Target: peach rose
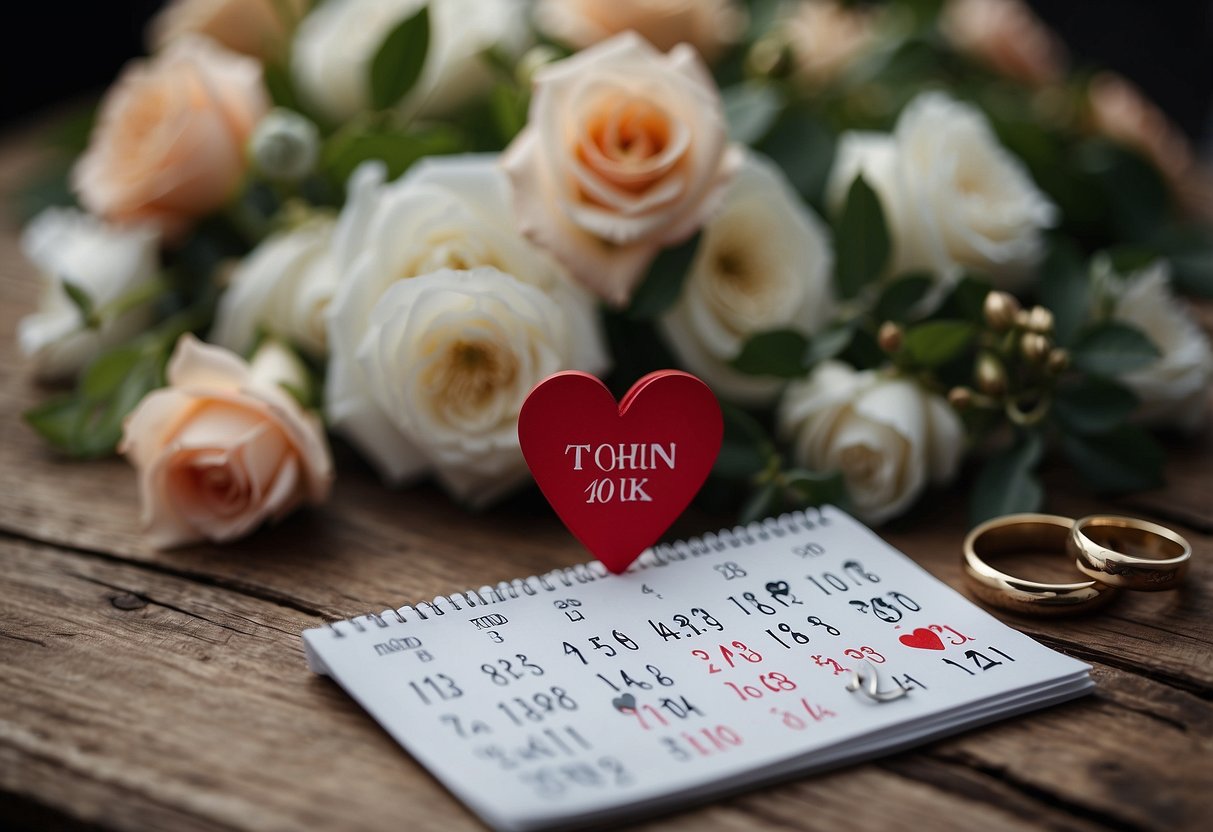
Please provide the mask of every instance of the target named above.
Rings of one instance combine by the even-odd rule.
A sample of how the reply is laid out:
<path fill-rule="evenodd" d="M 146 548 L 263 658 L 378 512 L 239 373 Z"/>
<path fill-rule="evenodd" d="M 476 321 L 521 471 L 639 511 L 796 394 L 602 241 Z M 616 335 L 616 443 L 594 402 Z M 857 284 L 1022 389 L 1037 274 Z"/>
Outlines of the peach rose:
<path fill-rule="evenodd" d="M 179 236 L 192 220 L 218 208 L 235 192 L 246 169 L 245 143 L 269 104 L 257 61 L 232 53 L 199 36 L 188 36 L 173 43 L 166 51 L 151 60 L 131 62 L 105 97 L 88 148 L 72 172 L 72 185 L 84 208 L 113 222 L 149 221 L 169 236 Z"/>
<path fill-rule="evenodd" d="M 627 30 L 635 30 L 661 51 L 667 51 L 682 42 L 688 42 L 698 50 L 705 60 L 712 61 L 729 45 L 736 42 L 742 33 L 746 22 L 746 13 L 735 0 L 539 0 L 534 11 L 537 28 L 553 38 L 580 50 Z"/>
<path fill-rule="evenodd" d="M 1120 143 L 1134 148 L 1154 164 L 1172 184 L 1182 181 L 1194 162 L 1193 150 L 1185 136 L 1156 105 L 1149 101 L 1137 87 L 1124 77 L 1112 72 L 1101 72 L 1092 79 L 1089 89 L 1090 115 L 1096 132 Z"/>
<path fill-rule="evenodd" d="M 683 43 L 664 55 L 637 34 L 628 32 L 537 71 L 528 124 L 503 155 L 503 164 L 511 180 L 516 213 L 521 231 L 560 260 L 577 280 L 617 307 L 625 304 L 658 250 L 690 237 L 722 200 L 725 187 L 740 160 L 739 152 L 728 145 L 720 94 L 696 51 Z"/>
<path fill-rule="evenodd" d="M 262 347 L 249 364 L 230 352 L 183 335 L 166 369 L 169 386 L 148 394 L 126 420 L 120 450 L 138 470 L 143 511 L 142 519 L 151 543 L 159 549 L 183 545 L 207 539 L 222 542 L 244 536 L 267 520 L 277 521 L 303 502 L 318 504 L 326 499 L 332 481 L 332 463 L 320 421 L 304 411 L 281 384 L 302 382 L 302 368 L 292 353 L 273 341 Z"/>
<path fill-rule="evenodd" d="M 1033 86 L 1043 86 L 1058 82 L 1064 77 L 1068 56 L 1064 44 L 1033 12 L 1023 0 L 949 0 L 940 18 L 940 28 L 946 38 L 959 49 L 1003 76 Z"/>
<path fill-rule="evenodd" d="M 150 22 L 146 35 L 147 43 L 152 51 L 161 51 L 177 40 L 191 33 L 207 36 L 233 51 L 261 59 L 268 59 L 283 53 L 290 32 L 309 7 L 309 0 L 170 0 Z"/>
<path fill-rule="evenodd" d="M 812 88 L 826 86 L 836 81 L 861 57 L 868 53 L 876 43 L 876 25 L 879 15 L 875 10 L 845 6 L 833 0 L 813 0 L 790 7 L 790 13 L 782 22 L 785 37 L 794 57 L 797 78 L 806 86 Z"/>

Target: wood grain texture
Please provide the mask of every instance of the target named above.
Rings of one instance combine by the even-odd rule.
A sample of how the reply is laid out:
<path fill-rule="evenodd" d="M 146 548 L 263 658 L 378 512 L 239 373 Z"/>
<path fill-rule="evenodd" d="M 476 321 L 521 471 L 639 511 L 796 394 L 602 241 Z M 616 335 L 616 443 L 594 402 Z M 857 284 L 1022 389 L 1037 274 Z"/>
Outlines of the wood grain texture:
<path fill-rule="evenodd" d="M 340 475 L 331 504 L 224 548 L 201 546 L 170 553 L 155 553 L 139 537 L 134 476 L 121 460 L 78 464 L 56 458 L 18 419 L 21 411 L 44 396 L 12 345 L 15 322 L 36 302 L 37 288 L 19 254 L 15 224 L 0 223 L 0 713 L 0 827 L 71 828 L 94 824 L 111 830 L 481 829 L 474 818 L 332 683 L 305 671 L 298 632 L 323 621 L 463 588 L 577 563 L 586 557 L 533 491 L 485 513 L 467 514 L 431 487 L 388 491 L 349 452 L 338 451 Z M 1173 440 L 1168 488 L 1108 504 L 1082 494 L 1062 468 L 1049 470 L 1050 510 L 1072 515 L 1111 510 L 1136 513 L 1179 526 L 1197 550 L 1188 582 L 1178 592 L 1126 595 L 1100 615 L 1057 621 L 1003 618 L 1047 644 L 1093 663 L 1099 690 L 1089 698 L 841 771 L 773 786 L 642 824 L 641 829 L 731 830 L 776 829 L 1200 829 L 1213 810 L 1213 616 L 1212 435 Z M 883 530 L 884 536 L 945 582 L 960 588 L 959 547 L 965 528 L 963 487 L 926 497 L 914 517 Z M 0 204 L 40 153 L 29 134 L 0 142 Z M 720 520 L 692 513 L 672 532 L 680 536 L 713 528 Z"/>

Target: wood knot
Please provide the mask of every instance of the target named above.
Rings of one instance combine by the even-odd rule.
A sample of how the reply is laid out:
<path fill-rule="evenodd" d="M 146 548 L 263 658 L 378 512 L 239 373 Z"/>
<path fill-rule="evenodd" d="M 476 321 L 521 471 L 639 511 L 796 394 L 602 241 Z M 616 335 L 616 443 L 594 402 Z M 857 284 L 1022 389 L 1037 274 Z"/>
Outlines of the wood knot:
<path fill-rule="evenodd" d="M 143 608 L 147 605 L 147 601 L 143 598 L 132 593 L 121 593 L 109 597 L 112 606 L 117 609 L 125 611 L 131 611 Z"/>

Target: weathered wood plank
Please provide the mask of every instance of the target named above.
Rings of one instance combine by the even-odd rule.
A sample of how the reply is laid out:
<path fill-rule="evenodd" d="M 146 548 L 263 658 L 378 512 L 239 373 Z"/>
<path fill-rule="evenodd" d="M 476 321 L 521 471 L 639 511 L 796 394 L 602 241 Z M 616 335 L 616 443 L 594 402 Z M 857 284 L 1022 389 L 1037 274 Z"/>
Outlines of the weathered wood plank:
<path fill-rule="evenodd" d="M 5 539 L 0 546 L 0 663 L 0 788 L 58 808 L 74 817 L 118 829 L 157 827 L 191 829 L 377 828 L 406 819 L 418 830 L 478 828 L 475 821 L 334 685 L 305 671 L 295 632 L 317 620 L 294 609 L 140 567 Z M 1192 745 L 1197 730 L 1211 719 L 1209 704 L 1166 688 L 1144 692 L 1138 679 L 1116 696 L 1135 706 L 1141 696 L 1171 700 L 1170 724 L 1162 725 L 1104 696 L 936 744 L 933 749 L 763 790 L 655 823 L 651 828 L 733 829 L 758 825 L 803 828 L 805 818 L 834 827 L 856 818 L 864 828 L 889 828 L 908 820 L 941 829 L 1034 828 L 1042 819 L 1059 828 L 1090 828 L 1068 810 L 1118 788 L 1115 776 L 1099 767 L 1111 744 L 1137 747 L 1123 759 L 1135 764 L 1147 751 L 1176 760 L 1196 758 L 1209 747 Z M 1161 812 L 1193 782 L 1153 763 L 1138 772 L 1154 796 L 1142 795 L 1140 813 Z M 1102 742 L 1075 743 L 1066 755 L 1039 756 L 1028 753 L 1041 742 L 1065 745 L 1081 734 L 1102 734 Z M 1116 804 L 1107 815 L 1144 828 L 1160 828 Z M 1120 690 L 1127 675 L 1111 671 L 1104 683 Z M 972 757 L 984 770 L 969 772 Z M 1010 780 L 987 772 L 1010 771 Z"/>

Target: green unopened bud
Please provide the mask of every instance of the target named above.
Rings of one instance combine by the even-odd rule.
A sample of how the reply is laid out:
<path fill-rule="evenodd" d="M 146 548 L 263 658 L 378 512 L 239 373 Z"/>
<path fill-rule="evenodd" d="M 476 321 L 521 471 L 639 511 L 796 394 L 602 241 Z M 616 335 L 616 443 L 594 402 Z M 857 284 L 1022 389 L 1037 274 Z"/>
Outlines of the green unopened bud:
<path fill-rule="evenodd" d="M 1006 292 L 998 291 L 992 291 L 987 294 L 983 306 L 983 316 L 988 326 L 999 333 L 1008 329 L 1015 323 L 1016 315 L 1021 309 L 1020 305 L 1014 296 Z"/>
<path fill-rule="evenodd" d="M 886 353 L 891 355 L 897 353 L 901 349 L 904 339 L 904 331 L 901 326 L 891 321 L 885 321 L 878 330 L 877 338 L 878 346 Z"/>
<path fill-rule="evenodd" d="M 1033 363 L 1040 363 L 1047 359 L 1052 348 L 1052 344 L 1047 336 L 1033 332 L 1027 332 L 1022 337 L 1020 344 L 1021 353 L 1026 360 Z"/>
<path fill-rule="evenodd" d="M 1027 322 L 1026 326 L 1030 331 L 1044 335 L 1048 335 L 1052 334 L 1054 323 L 1054 317 L 1051 311 L 1042 306 L 1035 306 L 1029 310 Z"/>
<path fill-rule="evenodd" d="M 1048 370 L 1054 374 L 1059 374 L 1065 371 L 1070 365 L 1070 356 L 1067 350 L 1059 348 L 1054 348 L 1049 353 L 1046 365 Z"/>
<path fill-rule="evenodd" d="M 525 52 L 519 60 L 515 68 L 515 77 L 520 86 L 525 88 L 531 86 L 535 74 L 539 69 L 560 59 L 561 53 L 553 47 L 541 44 L 533 47 Z"/>
<path fill-rule="evenodd" d="M 983 352 L 978 359 L 975 372 L 976 386 L 985 394 L 996 397 L 1001 396 L 1006 392 L 1008 383 L 1007 374 L 1002 362 L 993 354 L 988 352 Z"/>
<path fill-rule="evenodd" d="M 957 410 L 963 410 L 971 406 L 973 399 L 973 392 L 970 388 L 962 386 L 958 386 L 952 388 L 947 395 L 947 400 L 952 407 Z"/>
<path fill-rule="evenodd" d="M 269 180 L 284 182 L 298 181 L 312 172 L 318 159 L 320 140 L 316 125 L 300 114 L 285 108 L 275 108 L 259 121 L 249 141 L 249 153 L 253 169 Z"/>

